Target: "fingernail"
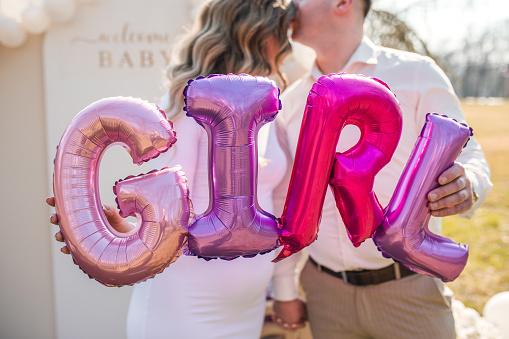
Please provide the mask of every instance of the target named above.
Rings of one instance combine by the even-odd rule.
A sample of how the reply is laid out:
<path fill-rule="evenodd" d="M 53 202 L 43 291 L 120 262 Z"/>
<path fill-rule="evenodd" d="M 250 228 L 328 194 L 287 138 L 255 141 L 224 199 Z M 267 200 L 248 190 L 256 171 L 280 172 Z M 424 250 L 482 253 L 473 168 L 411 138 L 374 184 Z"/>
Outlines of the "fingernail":
<path fill-rule="evenodd" d="M 437 198 L 438 195 L 435 193 L 431 193 L 429 196 L 430 200 L 434 200 L 433 201 Z"/>
<path fill-rule="evenodd" d="M 439 179 L 439 183 L 441 184 L 445 184 L 447 181 L 447 177 L 440 177 Z"/>

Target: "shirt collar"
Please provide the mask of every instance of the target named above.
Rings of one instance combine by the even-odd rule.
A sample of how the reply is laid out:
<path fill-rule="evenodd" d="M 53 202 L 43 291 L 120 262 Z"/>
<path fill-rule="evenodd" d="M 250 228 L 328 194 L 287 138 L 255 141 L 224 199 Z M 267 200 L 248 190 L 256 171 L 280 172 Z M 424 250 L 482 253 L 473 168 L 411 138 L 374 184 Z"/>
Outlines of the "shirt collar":
<path fill-rule="evenodd" d="M 344 71 L 348 69 L 351 65 L 355 63 L 374 64 L 378 64 L 378 47 L 366 36 L 364 36 L 360 44 L 355 51 L 343 69 L 338 72 L 339 73 Z M 324 74 L 320 71 L 315 62 L 312 67 L 310 73 L 312 77 L 316 80 Z"/>

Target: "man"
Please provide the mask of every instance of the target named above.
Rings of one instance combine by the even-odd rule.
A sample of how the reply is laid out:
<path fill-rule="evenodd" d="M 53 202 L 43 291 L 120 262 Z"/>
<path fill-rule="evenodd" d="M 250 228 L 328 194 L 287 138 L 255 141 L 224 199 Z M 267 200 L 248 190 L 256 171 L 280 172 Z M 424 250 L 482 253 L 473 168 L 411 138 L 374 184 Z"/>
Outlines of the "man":
<path fill-rule="evenodd" d="M 304 266 L 300 278 L 306 297 L 308 317 L 314 339 L 355 338 L 455 338 L 454 320 L 444 284 L 435 278 L 415 273 L 383 257 L 370 238 L 357 248 L 351 244 L 332 195 L 329 189 L 325 199 L 318 239 L 307 248 L 309 259 Z M 363 34 L 363 24 L 371 4 L 371 0 L 294 0 L 298 10 L 292 29 L 292 39 L 313 48 L 317 55 L 313 69 L 290 87 L 282 96 L 283 108 L 278 117 L 285 131 L 290 153 L 294 157 L 307 96 L 313 83 L 323 74 L 346 72 L 378 78 L 386 83 L 399 99 L 403 114 L 403 126 L 400 142 L 390 163 L 376 176 L 374 189 L 382 206 L 387 206 L 425 121 L 426 112 L 439 112 L 464 123 L 458 99 L 445 75 L 431 59 L 414 54 L 376 46 Z M 433 217 L 428 226 L 433 232 L 440 233 L 441 217 L 458 214 L 470 218 L 491 190 L 489 167 L 475 138 L 471 138 L 454 165 L 442 173 L 439 179 L 441 186 L 428 194 Z M 279 323 L 289 328 L 302 327 L 306 307 L 296 298 L 297 290 L 291 278 L 299 253 L 279 263 L 280 271 L 288 274 L 274 279 L 274 316 Z M 341 135 L 337 149 L 344 152 L 358 141 L 358 131 L 347 125 Z M 374 277 L 372 281 L 364 279 L 342 279 L 360 274 Z"/>

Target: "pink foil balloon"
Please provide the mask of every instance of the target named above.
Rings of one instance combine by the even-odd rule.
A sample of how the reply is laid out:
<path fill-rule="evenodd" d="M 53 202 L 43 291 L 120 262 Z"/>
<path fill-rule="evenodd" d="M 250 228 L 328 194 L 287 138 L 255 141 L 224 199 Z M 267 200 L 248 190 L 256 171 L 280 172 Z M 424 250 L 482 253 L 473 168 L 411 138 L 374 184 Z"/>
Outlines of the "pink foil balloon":
<path fill-rule="evenodd" d="M 441 173 L 451 166 L 472 134 L 472 130 L 468 127 L 444 116 L 433 114 L 428 114 L 422 132 L 416 143 L 389 204 L 385 210 L 383 225 L 374 233 L 373 240 L 384 256 L 392 258 L 396 261 L 417 272 L 439 278 L 445 282 L 455 280 L 465 267 L 468 257 L 468 246 L 456 243 L 450 239 L 431 233 L 428 228 L 430 213 L 427 196 L 429 192 L 439 186 L 438 179 Z"/>
<path fill-rule="evenodd" d="M 122 143 L 129 151 L 134 163 L 140 164 L 157 156 L 168 149 L 176 140 L 171 122 L 167 121 L 164 113 L 155 106 L 139 99 L 118 97 L 99 100 L 84 109 L 71 122 L 61 138 L 54 163 L 54 191 L 61 232 L 76 264 L 91 277 L 108 286 L 130 285 L 147 279 L 162 271 L 179 255 L 184 243 L 189 215 L 189 208 L 185 178 L 179 168 L 166 169 L 120 182 L 115 189 L 122 214 L 127 215 L 138 213 L 141 217 L 141 223 L 134 231 L 124 234 L 116 232 L 108 223 L 102 209 L 98 186 L 100 161 L 106 149 L 114 143 Z M 158 186 L 165 187 L 165 190 L 156 190 Z"/>
<path fill-rule="evenodd" d="M 322 77 L 314 84 L 308 97 L 298 142 L 293 171 L 282 217 L 283 225 L 281 239 L 284 247 L 275 261 L 285 258 L 307 246 L 316 239 L 326 191 L 329 181 L 334 191 L 337 205 L 354 244 L 358 244 L 371 235 L 382 221 L 382 209 L 372 191 L 374 177 L 379 170 L 388 163 L 399 140 L 401 128 L 401 112 L 398 101 L 385 84 L 378 80 L 363 76 L 347 74 L 332 74 Z M 361 131 L 361 137 L 358 143 L 347 152 L 336 155 L 336 146 L 342 130 L 347 123 L 357 125 Z"/>
<path fill-rule="evenodd" d="M 374 232 L 381 224 L 383 220 L 383 210 L 373 190 L 375 177 L 384 166 L 388 164 L 398 144 L 400 138 L 402 125 L 402 113 L 398 102 L 392 93 L 373 83 L 373 89 L 369 90 L 363 83 L 367 79 L 359 78 L 352 78 L 341 82 L 336 88 L 337 92 L 342 92 L 343 102 L 332 109 L 343 111 L 339 114 L 346 117 L 345 125 L 350 124 L 356 125 L 361 131 L 360 141 L 346 152 L 336 154 L 331 176 L 330 185 L 333 191 L 337 207 L 341 215 L 351 241 L 357 247 L 366 239 L 372 236 Z"/>
<path fill-rule="evenodd" d="M 228 260 L 240 256 L 251 256 L 273 250 L 278 246 L 279 228 L 275 217 L 261 209 L 257 201 L 257 184 L 258 158 L 256 141 L 258 131 L 262 125 L 273 120 L 280 109 L 279 91 L 274 82 L 262 77 L 228 74 L 230 75 L 215 75 L 190 81 L 185 91 L 187 115 L 193 117 L 209 134 L 209 190 L 210 202 L 207 211 L 189 227 L 188 247 L 192 253 L 206 259 L 219 257 Z"/>

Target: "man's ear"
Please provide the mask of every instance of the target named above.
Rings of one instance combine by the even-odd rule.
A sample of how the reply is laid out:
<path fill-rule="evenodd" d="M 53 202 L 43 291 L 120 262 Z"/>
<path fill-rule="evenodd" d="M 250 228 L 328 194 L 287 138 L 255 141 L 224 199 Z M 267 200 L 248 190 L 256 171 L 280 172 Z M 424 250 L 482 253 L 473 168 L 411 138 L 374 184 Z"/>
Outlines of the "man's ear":
<path fill-rule="evenodd" d="M 356 0 L 334 0 L 333 3 L 333 9 L 335 14 L 342 14 L 348 11 L 353 7 L 354 1 L 358 1 Z"/>

